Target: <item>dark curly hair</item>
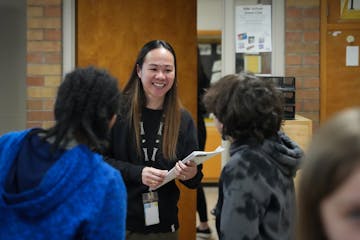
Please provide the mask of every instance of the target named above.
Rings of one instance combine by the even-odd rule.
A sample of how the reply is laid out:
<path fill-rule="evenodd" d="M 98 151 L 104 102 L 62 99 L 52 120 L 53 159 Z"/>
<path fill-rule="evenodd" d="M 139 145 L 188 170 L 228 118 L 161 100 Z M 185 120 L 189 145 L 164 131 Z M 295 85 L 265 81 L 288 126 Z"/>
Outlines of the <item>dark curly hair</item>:
<path fill-rule="evenodd" d="M 216 117 L 223 125 L 222 133 L 225 138 L 231 137 L 234 140 L 248 138 L 254 138 L 259 144 L 265 139 L 276 135 L 280 128 L 282 123 L 283 107 L 283 99 L 280 91 L 276 89 L 271 81 L 259 79 L 253 75 L 245 73 L 241 73 L 237 75 L 228 75 L 222 78 L 217 82 L 208 90 L 203 99 L 205 106 L 209 112 L 213 113 Z"/>
<path fill-rule="evenodd" d="M 85 144 L 94 150 L 100 152 L 104 151 L 108 143 L 110 130 L 109 125 L 110 121 L 114 115 L 118 113 L 121 94 L 118 88 L 117 80 L 105 71 L 90 66 L 85 68 L 78 68 L 74 70 L 66 75 L 58 90 L 54 110 L 56 124 L 46 132 L 45 138 L 54 138 L 53 149 L 65 148 L 73 136 L 79 143 Z"/>

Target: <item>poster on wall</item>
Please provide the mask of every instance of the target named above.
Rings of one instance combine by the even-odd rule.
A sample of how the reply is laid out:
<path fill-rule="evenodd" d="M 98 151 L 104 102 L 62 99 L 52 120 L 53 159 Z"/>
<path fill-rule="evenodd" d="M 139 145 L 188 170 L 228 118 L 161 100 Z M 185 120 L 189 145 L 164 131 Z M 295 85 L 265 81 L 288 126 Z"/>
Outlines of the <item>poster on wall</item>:
<path fill-rule="evenodd" d="M 272 51 L 271 32 L 271 5 L 241 5 L 236 7 L 235 12 L 235 33 L 236 53 L 249 53 L 270 52 Z"/>
<path fill-rule="evenodd" d="M 346 19 L 360 19 L 360 0 L 339 0 L 341 1 L 340 14 L 341 18 Z"/>

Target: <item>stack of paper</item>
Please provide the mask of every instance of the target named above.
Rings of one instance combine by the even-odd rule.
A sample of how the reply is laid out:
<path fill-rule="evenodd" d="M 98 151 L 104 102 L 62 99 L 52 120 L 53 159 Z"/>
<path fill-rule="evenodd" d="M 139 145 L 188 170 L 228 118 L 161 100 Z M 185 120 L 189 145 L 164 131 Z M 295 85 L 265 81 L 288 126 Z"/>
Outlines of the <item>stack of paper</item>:
<path fill-rule="evenodd" d="M 190 161 L 192 161 L 196 163 L 197 165 L 202 163 L 208 159 L 222 152 L 224 149 L 224 148 L 220 146 L 215 149 L 215 150 L 210 152 L 202 151 L 194 151 L 182 160 L 182 161 L 184 164 Z M 160 185 L 156 188 L 150 188 L 150 190 L 155 190 L 160 187 L 172 180 L 176 178 L 175 169 L 175 167 L 169 171 L 162 184 Z"/>

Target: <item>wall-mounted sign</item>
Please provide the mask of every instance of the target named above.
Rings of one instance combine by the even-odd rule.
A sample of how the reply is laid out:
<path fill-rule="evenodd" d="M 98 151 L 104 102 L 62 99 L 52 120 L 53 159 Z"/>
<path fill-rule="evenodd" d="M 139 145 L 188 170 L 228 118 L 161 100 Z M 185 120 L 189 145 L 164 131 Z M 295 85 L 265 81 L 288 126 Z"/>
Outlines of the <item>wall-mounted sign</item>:
<path fill-rule="evenodd" d="M 270 52 L 272 51 L 271 32 L 271 5 L 241 5 L 236 7 L 235 14 L 235 33 L 236 53 L 249 53 Z"/>

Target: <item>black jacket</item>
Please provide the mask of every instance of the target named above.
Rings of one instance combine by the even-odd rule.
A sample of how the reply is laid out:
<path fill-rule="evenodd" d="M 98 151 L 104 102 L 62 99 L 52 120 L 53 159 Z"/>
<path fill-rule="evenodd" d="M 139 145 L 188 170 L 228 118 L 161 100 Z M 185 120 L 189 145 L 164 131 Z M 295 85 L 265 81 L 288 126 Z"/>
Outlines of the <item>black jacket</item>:
<path fill-rule="evenodd" d="M 142 200 L 142 193 L 148 192 L 148 187 L 142 184 L 141 171 L 146 166 L 151 166 L 160 169 L 165 169 L 169 170 L 175 166 L 176 160 L 171 161 L 163 158 L 161 151 L 157 152 L 156 161 L 149 161 L 145 162 L 144 157 L 138 155 L 136 150 L 134 133 L 133 129 L 129 129 L 128 121 L 118 119 L 112 130 L 112 139 L 110 149 L 110 155 L 107 161 L 116 168 L 120 170 L 127 186 L 128 196 L 127 230 L 135 232 L 144 233 L 170 232 L 178 229 L 178 210 L 177 205 L 180 193 L 174 179 L 157 190 L 159 199 L 159 213 L 160 223 L 155 225 L 145 226 L 144 211 Z M 181 120 L 180 131 L 177 146 L 177 155 L 179 161 L 198 148 L 197 144 L 196 129 L 190 114 L 186 111 L 182 109 L 181 116 Z M 154 139 L 163 114 L 162 110 L 153 110 L 144 108 L 142 113 L 142 117 L 144 124 L 145 135 L 150 141 L 150 146 L 146 146 L 150 149 L 154 143 Z M 197 175 L 192 179 L 185 181 L 179 181 L 189 188 L 196 188 L 201 181 L 203 175 L 201 171 L 201 165 L 199 165 Z"/>

